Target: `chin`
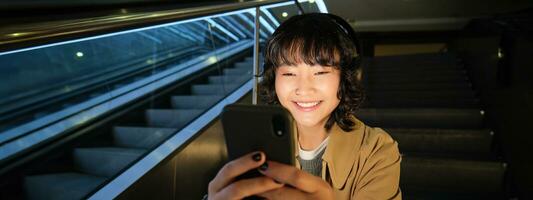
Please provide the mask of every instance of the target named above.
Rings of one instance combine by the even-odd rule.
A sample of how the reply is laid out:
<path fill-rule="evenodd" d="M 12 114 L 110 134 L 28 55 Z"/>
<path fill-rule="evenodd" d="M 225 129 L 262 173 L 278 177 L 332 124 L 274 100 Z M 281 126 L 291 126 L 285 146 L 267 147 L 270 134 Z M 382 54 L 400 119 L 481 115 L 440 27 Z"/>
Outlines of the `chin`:
<path fill-rule="evenodd" d="M 321 120 L 317 119 L 311 119 L 303 117 L 298 117 L 294 116 L 295 120 L 299 126 L 312 127 L 314 127 L 322 125 Z"/>

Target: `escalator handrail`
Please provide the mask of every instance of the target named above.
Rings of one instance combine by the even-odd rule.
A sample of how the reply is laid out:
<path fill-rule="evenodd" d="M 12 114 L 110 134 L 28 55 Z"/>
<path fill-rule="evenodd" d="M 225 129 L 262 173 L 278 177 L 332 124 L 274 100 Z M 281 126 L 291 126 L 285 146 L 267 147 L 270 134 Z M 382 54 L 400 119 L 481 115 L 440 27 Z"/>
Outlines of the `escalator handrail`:
<path fill-rule="evenodd" d="M 40 126 L 34 126 L 35 123 L 42 123 L 42 120 L 38 120 L 31 122 L 27 122 L 23 124 L 18 125 L 10 129 L 2 130 L 0 132 L 0 149 L 2 144 L 8 143 L 16 139 L 34 131 L 47 125 L 55 122 L 67 116 L 65 116 L 58 119 L 50 121 Z M 50 104 L 56 103 L 65 99 L 72 98 L 72 96 L 82 95 L 82 94 L 95 89 L 97 87 L 93 85 L 82 85 L 76 90 L 80 91 L 74 91 L 70 94 L 54 94 L 50 97 L 46 97 L 46 99 L 37 99 L 40 103 L 38 104 L 44 104 L 41 102 L 46 102 L 46 106 L 50 106 Z M 0 109 L 0 113 L 5 114 L 0 118 L 0 122 L 9 120 L 9 118 L 4 119 L 5 116 L 16 115 L 20 111 L 24 111 L 25 107 L 31 107 L 31 105 L 22 105 L 22 107 L 18 107 L 3 113 L 3 109 Z M 129 74 L 137 73 L 141 70 L 146 70 L 146 68 L 141 68 L 140 70 L 136 70 L 127 74 L 123 74 L 113 77 L 116 81 L 118 76 L 122 77 L 126 77 L 130 76 Z M 108 80 L 98 81 L 102 84 L 97 84 L 99 88 L 103 85 L 113 85 L 113 80 Z M 61 109 L 51 113 L 52 115 L 57 116 L 57 115 L 53 113 L 61 112 Z M 46 96 L 42 94 L 37 96 Z M 196 47 L 191 50 L 197 49 Z"/>
<path fill-rule="evenodd" d="M 247 48 L 250 48 L 251 42 L 244 40 L 228 46 L 223 47 L 205 55 L 200 56 L 195 59 L 180 64 L 174 69 L 167 70 L 163 73 L 157 74 L 141 82 L 134 83 L 131 87 L 127 86 L 111 91 L 114 95 L 102 95 L 102 98 L 90 100 L 93 102 L 83 102 L 87 105 L 78 105 L 75 107 L 83 107 L 82 111 L 76 111 L 74 115 L 70 115 L 66 118 L 19 138 L 14 141 L 0 145 L 0 166 L 7 164 L 19 155 L 50 139 L 56 138 L 64 134 L 69 130 L 93 119 L 104 113 L 110 112 L 129 102 L 136 100 L 143 96 L 151 93 L 156 89 L 196 72 L 214 63 L 209 59 L 204 58 L 216 55 L 218 59 L 223 59 Z M 9 166 L 3 169 L 0 167 L 0 173 L 10 170 L 14 166 Z M 113 101 L 108 100 L 113 99 Z"/>
<path fill-rule="evenodd" d="M 235 11 L 256 7 L 286 2 L 291 3 L 294 1 L 288 0 L 251 0 L 251 1 L 187 8 L 173 9 L 147 12 L 143 11 L 124 13 L 113 15 L 75 19 L 62 20 L 31 23 L 17 23 L 5 26 L 0 29 L 0 55 L 8 53 L 21 51 L 16 49 L 26 48 L 52 42 L 56 42 L 69 40 L 96 35 L 124 30 L 177 21 L 191 18 Z"/>

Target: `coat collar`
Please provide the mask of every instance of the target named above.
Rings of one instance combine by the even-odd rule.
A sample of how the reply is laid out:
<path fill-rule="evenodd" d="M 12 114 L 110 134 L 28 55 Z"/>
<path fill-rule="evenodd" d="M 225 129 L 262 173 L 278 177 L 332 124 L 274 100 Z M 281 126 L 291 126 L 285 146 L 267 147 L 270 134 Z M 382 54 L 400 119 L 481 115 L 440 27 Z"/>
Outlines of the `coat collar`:
<path fill-rule="evenodd" d="M 365 127 L 364 123 L 363 123 L 354 117 L 353 120 L 355 123 L 354 129 L 350 132 L 346 132 L 343 130 L 335 123 L 330 131 L 330 133 L 328 145 L 322 158 L 325 164 L 323 167 L 327 167 L 328 172 L 331 178 L 333 186 L 339 189 L 344 186 L 358 155 L 358 150 L 361 146 L 362 139 Z M 294 148 L 295 157 L 298 156 L 298 152 L 297 129 L 295 123 L 293 128 L 294 132 L 294 139 L 295 143 Z M 299 163 L 296 161 L 296 166 L 300 169 Z"/>

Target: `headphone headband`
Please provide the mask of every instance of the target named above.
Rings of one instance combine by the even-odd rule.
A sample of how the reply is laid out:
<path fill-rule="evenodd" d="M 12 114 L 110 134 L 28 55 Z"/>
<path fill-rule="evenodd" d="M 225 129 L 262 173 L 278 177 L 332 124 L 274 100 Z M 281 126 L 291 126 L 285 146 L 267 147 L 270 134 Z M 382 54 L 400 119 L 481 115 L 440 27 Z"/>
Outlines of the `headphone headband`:
<path fill-rule="evenodd" d="M 355 32 L 352 28 L 345 20 L 340 17 L 339 16 L 327 13 L 326 15 L 331 18 L 332 21 L 340 27 L 343 31 L 343 32 L 347 34 L 355 46 L 358 51 L 361 51 L 357 37 Z M 360 52 L 356 52 L 359 54 L 360 54 Z"/>

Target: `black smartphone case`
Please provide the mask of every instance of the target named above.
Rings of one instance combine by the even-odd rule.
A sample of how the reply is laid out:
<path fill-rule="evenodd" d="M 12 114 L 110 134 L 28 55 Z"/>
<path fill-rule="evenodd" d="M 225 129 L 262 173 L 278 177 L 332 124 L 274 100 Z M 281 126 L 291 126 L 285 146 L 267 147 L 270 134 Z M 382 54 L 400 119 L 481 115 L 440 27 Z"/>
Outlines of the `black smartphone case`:
<path fill-rule="evenodd" d="M 283 108 L 279 106 L 232 104 L 225 107 L 222 114 L 222 120 L 229 161 L 238 158 L 253 151 L 263 151 L 266 155 L 268 160 L 274 161 L 291 165 L 294 165 L 294 149 L 292 119 L 287 111 Z M 250 172 L 238 178 L 248 178 L 261 175 L 255 170 L 251 170 Z"/>

